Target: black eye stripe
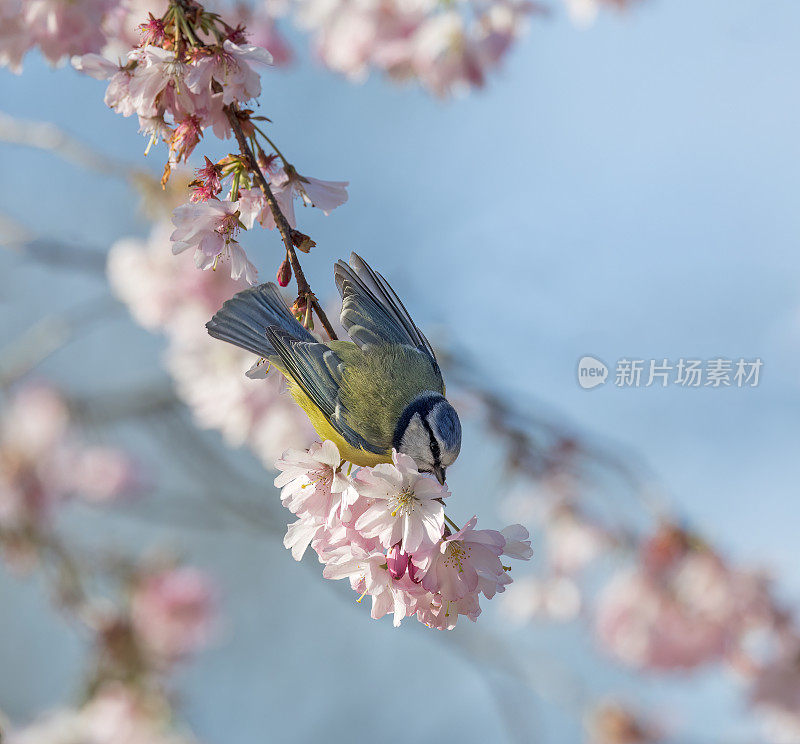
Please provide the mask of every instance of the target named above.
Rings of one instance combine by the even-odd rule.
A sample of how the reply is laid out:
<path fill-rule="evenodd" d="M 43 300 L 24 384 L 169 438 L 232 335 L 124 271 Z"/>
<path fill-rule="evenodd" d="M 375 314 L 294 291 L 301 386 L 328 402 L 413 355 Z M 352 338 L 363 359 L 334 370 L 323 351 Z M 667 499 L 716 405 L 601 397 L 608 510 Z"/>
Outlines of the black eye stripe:
<path fill-rule="evenodd" d="M 422 422 L 429 435 L 430 441 L 430 446 L 434 459 L 434 467 L 440 467 L 440 447 L 433 433 L 431 426 L 426 418 L 421 418 Z"/>

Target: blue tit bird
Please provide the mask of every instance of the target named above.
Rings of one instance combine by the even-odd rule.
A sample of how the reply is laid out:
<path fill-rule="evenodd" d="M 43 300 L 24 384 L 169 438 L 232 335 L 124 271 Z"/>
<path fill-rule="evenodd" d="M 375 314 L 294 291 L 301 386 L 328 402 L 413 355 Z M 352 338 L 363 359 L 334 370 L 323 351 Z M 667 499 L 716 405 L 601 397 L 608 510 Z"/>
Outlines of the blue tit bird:
<path fill-rule="evenodd" d="M 273 282 L 246 289 L 227 301 L 206 325 L 210 335 L 257 354 L 279 370 L 287 380 L 290 393 L 307 415 L 320 437 L 335 442 L 343 459 L 364 467 L 391 461 L 392 448 L 411 457 L 420 471 L 433 473 L 443 485 L 447 468 L 457 459 L 461 444 L 461 425 L 457 413 L 445 397 L 445 385 L 433 349 L 387 281 L 354 252 L 348 264 L 339 260 L 334 267 L 334 280 L 342 298 L 341 323 L 351 340 L 319 342 L 293 315 Z M 254 376 L 255 365 L 247 375 Z"/>

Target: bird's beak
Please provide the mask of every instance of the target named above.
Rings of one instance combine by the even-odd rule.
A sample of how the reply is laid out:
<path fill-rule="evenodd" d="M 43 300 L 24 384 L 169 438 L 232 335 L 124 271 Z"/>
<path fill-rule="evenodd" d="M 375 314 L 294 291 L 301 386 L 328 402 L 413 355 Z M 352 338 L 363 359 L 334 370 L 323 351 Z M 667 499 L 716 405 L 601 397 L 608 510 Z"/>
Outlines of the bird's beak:
<path fill-rule="evenodd" d="M 445 485 L 446 473 L 446 469 L 440 466 L 434 467 L 433 471 L 438 481 L 441 485 Z"/>

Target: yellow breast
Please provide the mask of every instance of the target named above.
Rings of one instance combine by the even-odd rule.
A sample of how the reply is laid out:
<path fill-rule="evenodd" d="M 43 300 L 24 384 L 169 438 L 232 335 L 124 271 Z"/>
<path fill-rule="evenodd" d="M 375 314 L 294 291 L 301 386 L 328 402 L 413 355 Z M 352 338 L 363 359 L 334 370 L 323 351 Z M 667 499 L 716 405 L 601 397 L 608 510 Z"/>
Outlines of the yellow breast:
<path fill-rule="evenodd" d="M 324 415 L 308 397 L 291 379 L 287 378 L 290 394 L 307 415 L 312 425 L 322 440 L 331 440 L 337 447 L 343 460 L 347 461 L 359 466 L 372 466 L 385 462 L 391 462 L 391 451 L 377 454 L 352 446 L 333 428 Z"/>

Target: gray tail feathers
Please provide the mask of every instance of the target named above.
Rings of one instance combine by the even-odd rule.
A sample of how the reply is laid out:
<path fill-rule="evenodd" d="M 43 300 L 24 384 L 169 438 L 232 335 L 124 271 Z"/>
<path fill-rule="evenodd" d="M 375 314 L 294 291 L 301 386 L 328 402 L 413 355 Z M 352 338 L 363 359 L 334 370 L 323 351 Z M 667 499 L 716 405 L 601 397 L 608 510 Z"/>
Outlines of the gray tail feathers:
<path fill-rule="evenodd" d="M 266 334 L 268 328 L 277 327 L 293 338 L 302 341 L 317 342 L 313 336 L 292 314 L 275 284 L 267 283 L 241 291 L 225 302 L 221 308 L 205 326 L 210 335 L 263 357 L 269 358 L 277 355 Z"/>

